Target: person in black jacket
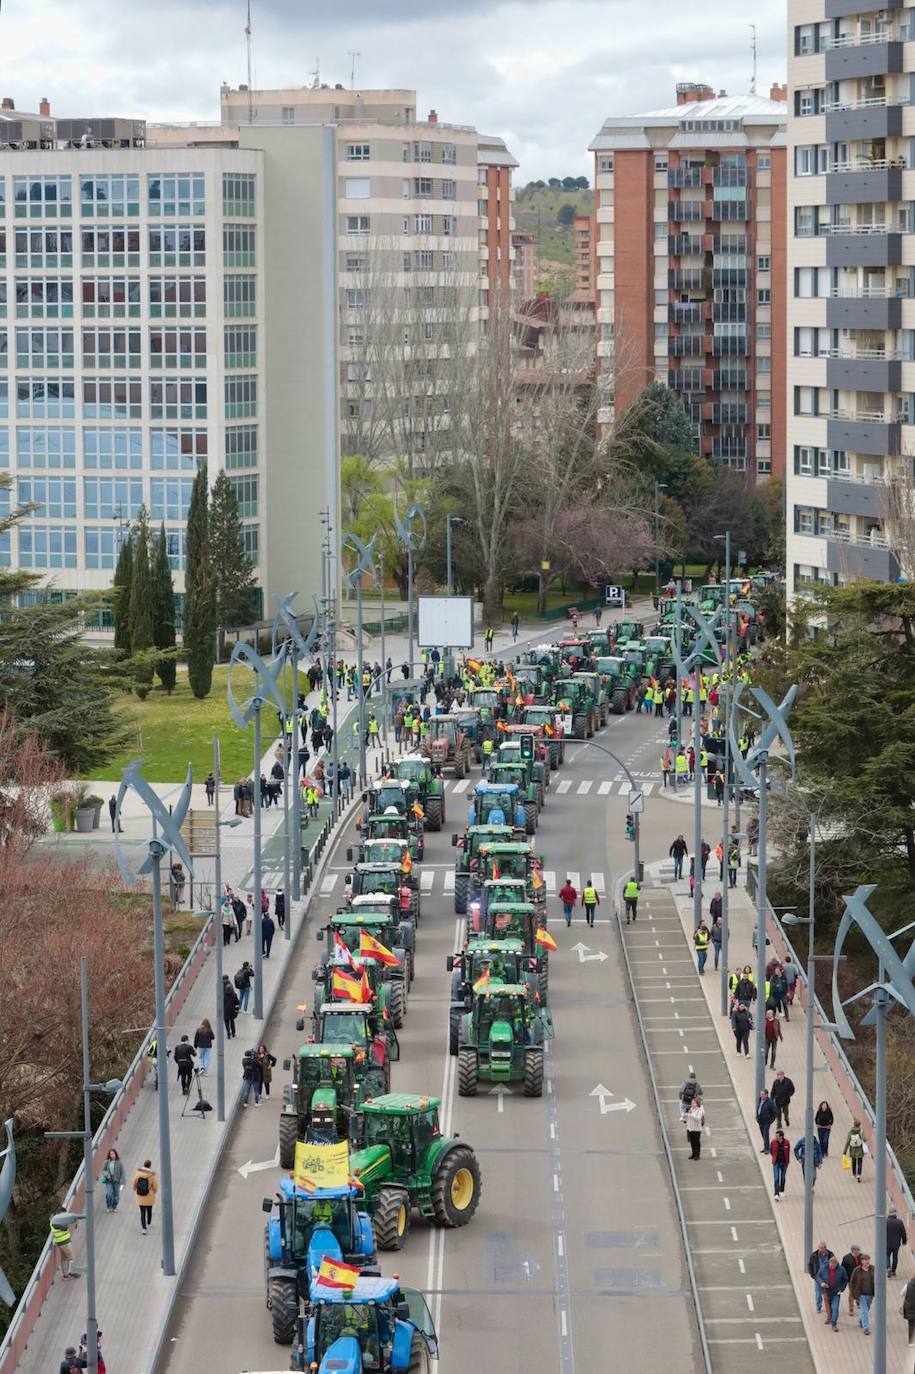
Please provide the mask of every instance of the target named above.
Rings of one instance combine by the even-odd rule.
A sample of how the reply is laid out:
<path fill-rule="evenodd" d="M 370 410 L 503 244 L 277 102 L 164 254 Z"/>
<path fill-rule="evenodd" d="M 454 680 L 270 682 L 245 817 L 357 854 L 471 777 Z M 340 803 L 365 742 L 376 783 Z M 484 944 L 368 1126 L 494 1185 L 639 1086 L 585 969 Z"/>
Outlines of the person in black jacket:
<path fill-rule="evenodd" d="M 240 1004 L 239 999 L 227 975 L 223 975 L 223 1008 L 224 1020 L 227 1038 L 234 1038 L 236 1034 L 236 1020 L 239 1012 Z"/>
<path fill-rule="evenodd" d="M 63 1359 L 60 1364 L 59 1369 L 59 1374 L 70 1374 L 71 1371 L 87 1369 L 87 1360 L 82 1356 L 77 1354 L 76 1348 L 72 1346 L 68 1346 L 65 1351 Z"/>
<path fill-rule="evenodd" d="M 889 1277 L 896 1276 L 900 1247 L 908 1241 L 906 1228 L 902 1220 L 898 1216 L 895 1208 L 891 1208 L 888 1213 L 886 1225 L 887 1268 Z"/>
<path fill-rule="evenodd" d="M 795 1091 L 795 1086 L 790 1078 L 786 1077 L 783 1070 L 778 1070 L 771 1089 L 771 1096 L 776 1108 L 778 1127 L 790 1125 L 789 1116 L 790 1101 Z"/>
<path fill-rule="evenodd" d="M 825 1159 L 828 1155 L 828 1148 L 830 1135 L 834 1122 L 834 1117 L 827 1101 L 823 1099 L 817 1109 L 815 1116 L 815 1123 L 817 1130 L 822 1157 Z"/>
<path fill-rule="evenodd" d="M 776 1108 L 770 1097 L 769 1092 L 762 1088 L 757 1105 L 756 1118 L 763 1144 L 760 1153 L 770 1153 L 770 1132 L 776 1118 Z"/>
<path fill-rule="evenodd" d="M 827 1246 L 825 1242 L 821 1241 L 817 1249 L 812 1252 L 808 1260 L 808 1272 L 814 1283 L 816 1306 L 817 1312 L 822 1312 L 823 1304 L 823 1296 L 818 1276 L 821 1266 L 833 1257 L 833 1253 Z"/>
<path fill-rule="evenodd" d="M 739 1002 L 735 1007 L 731 1016 L 731 1024 L 734 1032 L 738 1056 L 743 1049 L 744 1054 L 749 1058 L 749 1035 L 753 1027 L 753 1019 L 746 1005 Z"/>
<path fill-rule="evenodd" d="M 279 889 L 275 895 L 274 912 L 275 910 L 276 923 L 281 930 L 284 928 L 286 916 L 286 899 L 283 890 Z"/>
<path fill-rule="evenodd" d="M 196 1050 L 191 1046 L 188 1035 L 183 1035 L 179 1043 L 173 1051 L 173 1056 L 177 1069 L 178 1076 L 183 1095 L 187 1096 L 190 1091 L 193 1072 L 193 1061 L 196 1057 Z"/>

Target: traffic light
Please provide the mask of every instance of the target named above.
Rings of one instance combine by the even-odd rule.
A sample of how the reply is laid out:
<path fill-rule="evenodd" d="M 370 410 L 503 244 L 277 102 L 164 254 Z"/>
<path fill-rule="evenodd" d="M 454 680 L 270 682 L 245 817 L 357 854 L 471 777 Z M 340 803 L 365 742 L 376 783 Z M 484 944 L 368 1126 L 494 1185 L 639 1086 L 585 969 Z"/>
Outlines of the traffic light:
<path fill-rule="evenodd" d="M 521 757 L 526 760 L 533 760 L 534 756 L 534 740 L 532 735 L 526 734 L 520 736 L 520 749 Z"/>
<path fill-rule="evenodd" d="M 635 819 L 634 814 L 630 812 L 626 817 L 626 832 L 627 838 L 631 840 L 634 839 L 635 831 Z"/>

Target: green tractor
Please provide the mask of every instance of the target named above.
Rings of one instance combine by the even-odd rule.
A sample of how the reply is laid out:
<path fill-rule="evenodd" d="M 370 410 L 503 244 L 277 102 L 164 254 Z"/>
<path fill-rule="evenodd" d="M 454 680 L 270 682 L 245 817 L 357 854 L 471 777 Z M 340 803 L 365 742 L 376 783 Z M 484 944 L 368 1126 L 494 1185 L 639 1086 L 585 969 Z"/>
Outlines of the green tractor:
<path fill-rule="evenodd" d="M 364 1097 L 374 1097 L 390 1090 L 391 1063 L 400 1060 L 400 1046 L 392 1023 L 374 1005 L 352 1002 L 324 1003 L 318 1010 L 314 1020 L 314 1043 L 336 1045 L 344 1043 L 353 1046 L 356 1075 L 362 1076 Z M 304 1018 L 295 1022 L 299 1032 L 305 1029 Z"/>
<path fill-rule="evenodd" d="M 283 1061 L 284 1070 L 292 1072 L 292 1079 L 283 1087 L 283 1103 L 279 1120 L 279 1164 L 284 1170 L 293 1168 L 296 1142 L 311 1140 L 330 1142 L 348 1137 L 351 1114 L 362 1098 L 364 1079 L 357 1077 L 354 1050 L 350 1043 L 307 1044 L 301 1045 L 294 1057 Z"/>
<path fill-rule="evenodd" d="M 524 812 L 526 833 L 530 835 L 536 831 L 540 807 L 540 786 L 534 779 L 526 761 L 520 758 L 517 762 L 494 762 L 489 769 L 489 782 L 491 786 L 500 786 L 511 785 L 516 787 Z"/>
<path fill-rule="evenodd" d="M 596 661 L 596 670 L 609 697 L 609 706 L 612 714 L 621 715 L 635 707 L 640 676 L 631 663 L 627 663 L 622 656 L 607 655 L 599 657 Z"/>
<path fill-rule="evenodd" d="M 534 736 L 533 727 L 506 726 L 506 731 L 502 733 L 498 752 L 494 755 L 490 764 L 490 772 L 494 765 L 505 763 L 523 766 L 527 776 L 535 785 L 538 810 L 543 809 L 550 780 L 550 761 L 545 738 Z"/>
<path fill-rule="evenodd" d="M 358 862 L 391 862 L 396 852 L 396 861 L 401 861 L 403 846 L 407 848 L 413 862 L 422 862 L 424 855 L 424 835 L 422 822 L 409 811 L 405 815 L 393 806 L 381 813 L 372 814 L 359 823 L 360 839 L 358 849 Z M 347 849 L 348 862 L 354 862 L 353 846 Z M 392 848 L 386 851 L 383 847 L 386 842 L 392 846 L 398 846 L 398 851 Z M 370 854 L 369 846 L 376 846 Z"/>
<path fill-rule="evenodd" d="M 340 967 L 340 960 L 346 961 L 343 945 L 355 961 L 361 961 L 360 944 L 362 930 L 388 949 L 398 959 L 398 964 L 380 968 L 374 960 L 367 960 L 384 988 L 382 1001 L 398 1028 L 406 1013 L 409 985 L 413 978 L 415 959 L 415 930 L 410 921 L 393 919 L 389 910 L 364 904 L 338 911 L 326 926 L 316 932 L 316 938 L 326 944 L 313 974 L 316 983 L 315 1010 L 325 1001 L 333 1001 L 326 971 Z M 380 991 L 373 984 L 373 992 Z M 328 995 L 321 997 L 322 989 Z"/>
<path fill-rule="evenodd" d="M 516 882 L 521 884 L 522 900 L 529 901 L 541 908 L 546 908 L 546 884 L 542 877 L 543 860 L 534 851 L 528 842 L 500 841 L 486 843 L 480 847 L 480 860 L 477 870 L 477 888 L 488 887 L 492 882 L 501 883 Z"/>
<path fill-rule="evenodd" d="M 593 657 L 605 656 L 612 654 L 611 634 L 609 629 L 589 631 L 586 637 Z"/>
<path fill-rule="evenodd" d="M 393 776 L 407 784 L 410 808 L 418 802 L 426 829 L 432 831 L 440 831 L 445 820 L 445 801 L 444 780 L 427 758 L 420 754 L 405 754 L 393 763 Z"/>
<path fill-rule="evenodd" d="M 419 885 L 412 871 L 405 871 L 401 863 L 360 863 L 355 865 L 350 873 L 346 873 L 344 881 L 353 901 L 359 896 L 383 894 L 396 900 L 400 911 L 418 924 L 421 916 L 421 898 Z"/>
<path fill-rule="evenodd" d="M 619 644 L 633 640 L 640 639 L 644 630 L 643 623 L 633 620 L 624 620 L 617 623 L 613 629 L 613 643 L 619 653 Z"/>
<path fill-rule="evenodd" d="M 549 950 L 537 941 L 537 932 L 545 926 L 545 909 L 523 899 L 520 892 L 508 890 L 496 883 L 485 885 L 481 928 L 490 939 L 518 939 L 526 956 L 537 961 L 537 986 L 542 999 L 546 999 L 549 987 Z"/>
<path fill-rule="evenodd" d="M 552 673 L 548 673 L 542 663 L 520 663 L 513 670 L 517 688 L 516 695 L 521 695 L 524 707 L 546 704 L 549 698 L 549 683 Z"/>
<path fill-rule="evenodd" d="M 597 704 L 586 683 L 577 678 L 566 678 L 555 681 L 553 688 L 555 705 L 571 720 L 572 734 L 578 739 L 591 738 L 598 727 L 599 717 Z"/>
<path fill-rule="evenodd" d="M 559 646 L 560 673 L 564 676 L 569 677 L 580 671 L 587 671 L 591 668 L 593 656 L 588 639 L 580 637 L 561 640 Z"/>
<path fill-rule="evenodd" d="M 656 634 L 647 636 L 644 641 L 648 654 L 657 666 L 657 676 L 662 683 L 676 677 L 676 670 L 672 638 L 667 635 Z"/>
<path fill-rule="evenodd" d="M 401 1250 L 407 1238 L 414 1210 L 437 1226 L 451 1229 L 468 1224 L 477 1209 L 482 1189 L 480 1169 L 473 1149 L 458 1138 L 441 1135 L 438 1098 L 408 1094 L 386 1094 L 363 1104 L 352 1126 L 350 1168 L 363 1190 L 363 1202 L 371 1217 L 376 1245 L 383 1250 Z"/>
<path fill-rule="evenodd" d="M 473 690 L 469 695 L 469 705 L 479 712 L 483 729 L 488 732 L 492 739 L 497 722 L 505 714 L 505 704 L 504 693 L 496 688 L 484 688 L 480 687 Z"/>
<path fill-rule="evenodd" d="M 452 834 L 452 844 L 457 850 L 454 896 L 454 908 L 457 915 L 465 915 L 467 911 L 468 896 L 480 863 L 480 849 L 484 844 L 501 841 L 510 841 L 514 837 L 515 831 L 509 825 L 469 825 L 461 837 L 456 833 Z"/>
<path fill-rule="evenodd" d="M 580 671 L 573 674 L 573 680 L 583 682 L 588 689 L 590 695 L 596 705 L 598 723 L 601 728 L 607 724 L 610 708 L 610 699 L 609 694 L 603 682 L 601 674 L 595 671 Z"/>
<path fill-rule="evenodd" d="M 525 985 L 491 984 L 476 989 L 462 1016 L 458 1033 L 458 1091 L 461 1096 L 476 1096 L 479 1081 L 498 1083 L 521 1082 L 524 1096 L 542 1097 L 545 1041 L 552 1035 L 552 1028 Z"/>
<path fill-rule="evenodd" d="M 453 1057 L 458 1053 L 461 1019 L 472 996 L 474 986 L 483 978 L 490 984 L 527 985 L 532 996 L 540 991 L 538 975 L 538 957 L 526 954 L 521 940 L 515 937 L 495 938 L 482 934 L 468 939 L 463 950 L 446 957 L 446 969 L 451 975 L 451 994 L 449 1028 L 449 1052 Z"/>

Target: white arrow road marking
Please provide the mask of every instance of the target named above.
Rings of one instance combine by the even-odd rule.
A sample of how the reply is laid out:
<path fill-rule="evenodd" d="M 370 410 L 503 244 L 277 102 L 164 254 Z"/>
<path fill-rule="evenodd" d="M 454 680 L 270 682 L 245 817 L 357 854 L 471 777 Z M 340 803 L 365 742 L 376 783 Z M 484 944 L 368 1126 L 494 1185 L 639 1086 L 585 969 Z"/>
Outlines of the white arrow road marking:
<path fill-rule="evenodd" d="M 274 1156 L 271 1160 L 255 1162 L 248 1161 L 237 1169 L 245 1180 L 252 1173 L 261 1171 L 279 1166 L 279 1147 L 278 1145 Z"/>
<path fill-rule="evenodd" d="M 629 1113 L 638 1105 L 627 1098 L 613 1104 L 609 1100 L 613 1095 L 604 1085 L 599 1083 L 589 1094 L 590 1097 L 598 1097 L 601 1114 L 622 1110 Z"/>
<path fill-rule="evenodd" d="M 496 1085 L 491 1088 L 488 1095 L 497 1095 L 497 1107 L 498 1113 L 502 1113 L 504 1109 L 504 1099 L 505 1095 L 513 1095 L 510 1088 L 509 1090 L 502 1085 Z"/>
<path fill-rule="evenodd" d="M 604 961 L 609 957 L 606 953 L 602 951 L 592 954 L 588 952 L 589 947 L 580 942 L 575 945 L 571 949 L 578 952 L 580 963 L 595 961 Z"/>

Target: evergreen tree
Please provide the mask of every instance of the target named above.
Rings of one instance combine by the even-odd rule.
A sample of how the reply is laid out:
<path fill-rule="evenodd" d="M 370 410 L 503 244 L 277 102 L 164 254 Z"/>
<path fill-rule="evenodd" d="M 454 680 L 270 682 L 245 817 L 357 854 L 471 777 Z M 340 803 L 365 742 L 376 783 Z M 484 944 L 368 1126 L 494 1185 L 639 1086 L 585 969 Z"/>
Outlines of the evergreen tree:
<path fill-rule="evenodd" d="M 134 537 L 133 566 L 130 593 L 129 624 L 131 652 L 133 657 L 154 647 L 154 624 L 153 591 L 150 567 L 149 530 L 146 508 L 142 506 Z M 141 689 L 144 685 L 148 688 L 152 681 L 152 667 L 140 666 L 137 670 L 138 695 L 146 695 Z"/>
<path fill-rule="evenodd" d="M 256 582 L 254 570 L 245 552 L 243 527 L 240 519 L 237 499 L 231 481 L 222 470 L 216 478 L 211 494 L 208 526 L 210 566 L 214 589 L 216 622 L 220 637 L 220 658 L 223 650 L 225 628 L 249 622 L 254 617 Z"/>
<path fill-rule="evenodd" d="M 168 557 L 166 531 L 163 523 L 156 541 L 152 565 L 153 634 L 155 647 L 160 650 L 173 651 L 176 643 L 174 593 L 171 570 Z M 164 656 L 157 661 L 156 671 L 164 688 L 170 694 L 175 689 L 177 666 L 173 652 L 170 656 Z"/>
<path fill-rule="evenodd" d="M 187 659 L 189 682 L 195 697 L 204 698 L 210 693 L 214 660 L 215 614 L 213 584 L 210 565 L 208 530 L 208 496 L 207 473 L 205 467 L 198 471 L 194 484 L 187 519 L 187 541 L 183 643 Z"/>
<path fill-rule="evenodd" d="M 129 535 L 123 540 L 118 557 L 114 577 L 113 617 L 114 621 L 114 648 L 129 656 L 131 647 L 129 621 L 130 609 L 130 595 L 133 567 L 133 538 Z"/>

